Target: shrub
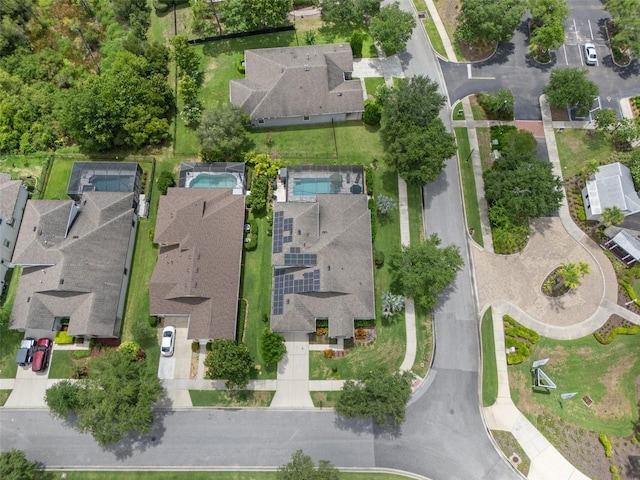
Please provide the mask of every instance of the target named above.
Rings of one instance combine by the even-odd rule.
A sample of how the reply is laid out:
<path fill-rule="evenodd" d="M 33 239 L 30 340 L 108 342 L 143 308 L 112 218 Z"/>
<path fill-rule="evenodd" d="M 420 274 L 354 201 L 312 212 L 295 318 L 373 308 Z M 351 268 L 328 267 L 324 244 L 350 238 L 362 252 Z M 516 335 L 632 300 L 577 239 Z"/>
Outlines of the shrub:
<path fill-rule="evenodd" d="M 364 103 L 364 112 L 362 118 L 363 122 L 367 125 L 372 126 L 376 126 L 380 124 L 382 113 L 382 108 L 380 104 L 374 101 L 367 99 Z"/>
<path fill-rule="evenodd" d="M 502 89 L 492 93 L 482 93 L 478 94 L 478 101 L 480 105 L 485 111 L 489 117 L 496 119 L 510 120 L 513 119 L 514 99 L 512 92 L 509 90 Z"/>
<path fill-rule="evenodd" d="M 634 335 L 640 332 L 640 325 L 637 325 L 633 327 L 618 327 L 614 328 L 606 338 L 601 336 L 599 332 L 595 332 L 594 336 L 599 343 L 606 345 L 612 343 L 616 336 L 620 334 L 625 335 Z"/>
<path fill-rule="evenodd" d="M 367 337 L 367 330 L 363 328 L 357 328 L 355 331 L 355 338 L 358 340 L 365 340 Z"/>
<path fill-rule="evenodd" d="M 162 171 L 159 176 L 157 183 L 158 183 L 158 188 L 161 194 L 164 195 L 167 193 L 168 188 L 176 186 L 175 180 L 172 172 L 168 171 Z"/>
<path fill-rule="evenodd" d="M 385 257 L 384 253 L 376 250 L 374 253 L 374 262 L 377 268 L 381 268 L 384 265 Z"/>
<path fill-rule="evenodd" d="M 269 314 L 265 313 L 264 313 L 262 317 L 263 324 L 264 323 L 268 323 L 269 321 Z"/>
<path fill-rule="evenodd" d="M 578 204 L 576 210 L 576 216 L 579 221 L 585 222 L 586 220 L 586 215 L 584 207 L 582 204 Z"/>
<path fill-rule="evenodd" d="M 238 59 L 237 64 L 237 69 L 240 74 L 244 75 L 245 73 L 245 62 L 244 57 L 242 57 Z"/>
<path fill-rule="evenodd" d="M 306 45 L 314 45 L 316 42 L 316 32 L 312 30 L 309 30 L 304 32 L 304 41 Z"/>
<path fill-rule="evenodd" d="M 328 334 L 328 328 L 324 327 L 317 327 L 316 330 L 316 335 L 319 336 L 324 336 Z"/>
<path fill-rule="evenodd" d="M 373 195 L 374 189 L 374 172 L 372 168 L 370 167 L 365 167 L 365 183 L 366 193 L 369 195 Z"/>
<path fill-rule="evenodd" d="M 329 359 L 333 358 L 334 354 L 334 353 L 333 349 L 325 349 L 323 352 L 323 356 L 328 359 Z"/>
<path fill-rule="evenodd" d="M 193 353 L 198 353 L 200 350 L 200 346 L 199 342 L 193 341 L 191 345 L 191 349 Z"/>
<path fill-rule="evenodd" d="M 148 321 L 150 327 L 155 328 L 157 327 L 158 322 L 158 318 L 154 316 L 149 316 Z"/>
<path fill-rule="evenodd" d="M 361 319 L 359 320 L 354 320 L 354 326 L 355 328 L 368 327 L 375 327 L 376 325 L 376 320 L 374 319 Z"/>
<path fill-rule="evenodd" d="M 208 343 L 207 341 L 206 347 L 206 351 L 212 351 L 213 343 L 214 342 L 209 341 Z"/>
<path fill-rule="evenodd" d="M 491 147 L 495 149 L 501 150 L 504 144 L 504 137 L 513 132 L 517 131 L 516 127 L 512 125 L 495 125 L 490 127 L 491 136 L 491 140 L 498 140 L 498 145 Z"/>
<path fill-rule="evenodd" d="M 363 38 L 363 34 L 355 30 L 351 35 L 350 40 L 350 44 L 352 51 L 354 57 L 362 57 Z"/>
<path fill-rule="evenodd" d="M 613 454 L 611 441 L 608 438 L 605 434 L 600 434 L 599 436 L 599 440 L 600 442 L 603 446 L 605 450 L 605 455 L 607 458 L 611 458 Z"/>
<path fill-rule="evenodd" d="M 251 193 L 247 198 L 247 206 L 257 213 L 266 211 L 267 198 L 269 191 L 269 179 L 265 176 L 258 176 L 253 178 L 251 189 Z"/>
<path fill-rule="evenodd" d="M 256 234 L 252 234 L 246 238 L 250 239 L 249 240 L 249 242 L 244 243 L 244 249 L 248 251 L 252 251 L 256 250 L 258 243 L 258 235 Z"/>
<path fill-rule="evenodd" d="M 118 350 L 125 352 L 132 358 L 135 358 L 138 351 L 141 349 L 139 344 L 137 342 L 133 341 L 126 341 L 128 342 L 123 342 L 118 348 Z"/>
<path fill-rule="evenodd" d="M 55 336 L 54 341 L 55 344 L 60 344 L 58 345 L 67 344 L 72 344 L 74 341 L 74 337 L 68 335 L 66 331 L 58 331 Z"/>
<path fill-rule="evenodd" d="M 84 358 L 89 357 L 92 353 L 90 349 L 85 349 L 87 350 L 74 350 L 72 354 L 75 359 L 80 359 Z"/>

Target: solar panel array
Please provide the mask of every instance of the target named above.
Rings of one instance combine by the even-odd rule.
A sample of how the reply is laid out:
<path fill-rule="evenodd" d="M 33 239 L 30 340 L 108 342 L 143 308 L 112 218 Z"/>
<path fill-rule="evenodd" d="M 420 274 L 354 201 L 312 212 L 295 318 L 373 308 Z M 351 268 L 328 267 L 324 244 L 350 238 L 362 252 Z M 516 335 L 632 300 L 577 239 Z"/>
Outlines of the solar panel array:
<path fill-rule="evenodd" d="M 274 211 L 273 228 L 273 242 L 272 253 L 282 253 L 283 243 L 288 243 L 292 242 L 293 236 L 292 234 L 293 230 L 293 218 L 284 218 L 284 211 Z"/>
<path fill-rule="evenodd" d="M 294 253 L 284 253 L 284 266 L 305 266 L 307 267 L 314 266 L 317 264 L 317 254 L 301 253 L 296 252 Z"/>
<path fill-rule="evenodd" d="M 318 269 L 308 272 L 303 273 L 302 278 L 295 279 L 294 274 L 288 273 L 283 269 L 275 269 L 274 274 L 273 299 L 272 306 L 272 315 L 279 315 L 283 313 L 284 303 L 284 295 L 294 293 L 302 293 L 320 290 L 320 270 Z"/>

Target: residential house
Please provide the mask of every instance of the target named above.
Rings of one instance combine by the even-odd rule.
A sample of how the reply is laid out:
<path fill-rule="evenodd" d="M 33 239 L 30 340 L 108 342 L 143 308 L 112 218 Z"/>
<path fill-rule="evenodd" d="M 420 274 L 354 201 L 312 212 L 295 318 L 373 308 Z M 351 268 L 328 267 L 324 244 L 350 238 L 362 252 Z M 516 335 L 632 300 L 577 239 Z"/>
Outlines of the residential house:
<path fill-rule="evenodd" d="M 626 217 L 640 212 L 640 198 L 635 190 L 633 180 L 629 168 L 619 162 L 600 166 L 595 174 L 588 180 L 582 191 L 582 197 L 587 220 L 599 221 L 605 209 L 609 207 L 618 207 Z"/>
<path fill-rule="evenodd" d="M 238 312 L 240 277 L 243 243 L 243 231 L 245 207 L 244 195 L 234 195 L 232 189 L 208 188 L 170 188 L 160 200 L 154 240 L 160 247 L 157 263 L 150 282 L 150 315 L 162 317 L 188 317 L 188 331 L 187 338 L 195 340 L 224 339 L 235 339 Z"/>
<path fill-rule="evenodd" d="M 267 127 L 304 124 L 309 123 L 327 123 L 361 119 L 364 110 L 363 91 L 360 80 L 352 79 L 353 57 L 349 44 L 330 44 L 298 47 L 288 47 L 245 50 L 245 65 L 246 75 L 244 79 L 230 81 L 230 100 L 232 104 L 239 106 L 250 116 L 252 127 Z"/>
<path fill-rule="evenodd" d="M 274 204 L 272 259 L 273 273 L 272 286 L 271 329 L 278 332 L 315 332 L 317 320 L 328 320 L 328 335 L 337 338 L 340 344 L 344 338 L 354 337 L 354 321 L 360 319 L 375 319 L 371 226 L 371 218 L 366 195 L 318 194 L 315 202 L 283 202 Z"/>
<path fill-rule="evenodd" d="M 28 191 L 21 180 L 12 180 L 11 175 L 4 173 L 0 173 L 0 292 L 4 288 L 6 275 L 11 265 L 14 250 L 24 211 L 28 198 Z"/>
<path fill-rule="evenodd" d="M 138 221 L 133 207 L 133 193 L 85 191 L 80 202 L 69 200 L 31 200 L 27 203 L 12 263 L 23 267 L 10 322 L 10 328 L 29 332 L 34 331 L 49 332 L 58 330 L 68 321 L 68 334 L 72 336 L 111 338 L 119 337 L 123 314 Z"/>

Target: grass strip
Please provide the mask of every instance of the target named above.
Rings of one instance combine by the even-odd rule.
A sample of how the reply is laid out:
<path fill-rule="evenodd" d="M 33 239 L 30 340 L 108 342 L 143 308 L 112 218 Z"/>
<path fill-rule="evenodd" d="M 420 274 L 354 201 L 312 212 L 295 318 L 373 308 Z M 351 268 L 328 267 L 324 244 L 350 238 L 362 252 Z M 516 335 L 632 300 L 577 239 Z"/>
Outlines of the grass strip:
<path fill-rule="evenodd" d="M 464 203 L 467 223 L 467 227 L 473 231 L 473 240 L 481 246 L 484 246 L 482 236 L 480 216 L 475 179 L 475 175 L 471 158 L 471 152 L 467 128 L 461 127 L 455 127 L 455 133 L 457 141 L 459 162 L 462 180 Z"/>
<path fill-rule="evenodd" d="M 497 400 L 498 390 L 497 365 L 496 360 L 492 310 L 490 307 L 483 316 L 481 324 L 482 356 L 483 363 L 482 384 L 482 396 L 483 406 L 486 407 L 493 405 Z"/>
<path fill-rule="evenodd" d="M 422 20 L 424 27 L 432 47 L 436 52 L 438 54 L 444 58 L 448 58 L 442 39 L 434 22 L 432 18 L 429 17 Z"/>

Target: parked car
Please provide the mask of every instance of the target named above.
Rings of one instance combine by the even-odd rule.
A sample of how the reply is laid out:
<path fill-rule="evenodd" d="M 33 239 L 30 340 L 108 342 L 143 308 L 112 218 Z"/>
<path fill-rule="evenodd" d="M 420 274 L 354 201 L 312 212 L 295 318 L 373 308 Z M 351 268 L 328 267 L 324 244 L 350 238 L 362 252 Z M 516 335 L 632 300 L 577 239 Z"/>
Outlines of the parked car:
<path fill-rule="evenodd" d="M 163 330 L 162 337 L 161 350 L 161 354 L 167 357 L 172 356 L 174 352 L 176 331 L 175 327 L 171 326 L 166 326 Z"/>
<path fill-rule="evenodd" d="M 597 63 L 597 55 L 595 45 L 591 43 L 587 43 L 584 45 L 584 49 L 585 63 L 588 65 L 596 65 Z"/>
<path fill-rule="evenodd" d="M 25 366 L 30 364 L 32 362 L 34 350 L 36 343 L 35 338 L 27 337 L 21 341 L 20 347 L 16 355 L 16 363 L 21 366 Z"/>
<path fill-rule="evenodd" d="M 37 341 L 35 349 L 33 356 L 32 371 L 38 372 L 43 371 L 48 367 L 49 359 L 52 342 L 49 338 L 42 338 Z"/>

